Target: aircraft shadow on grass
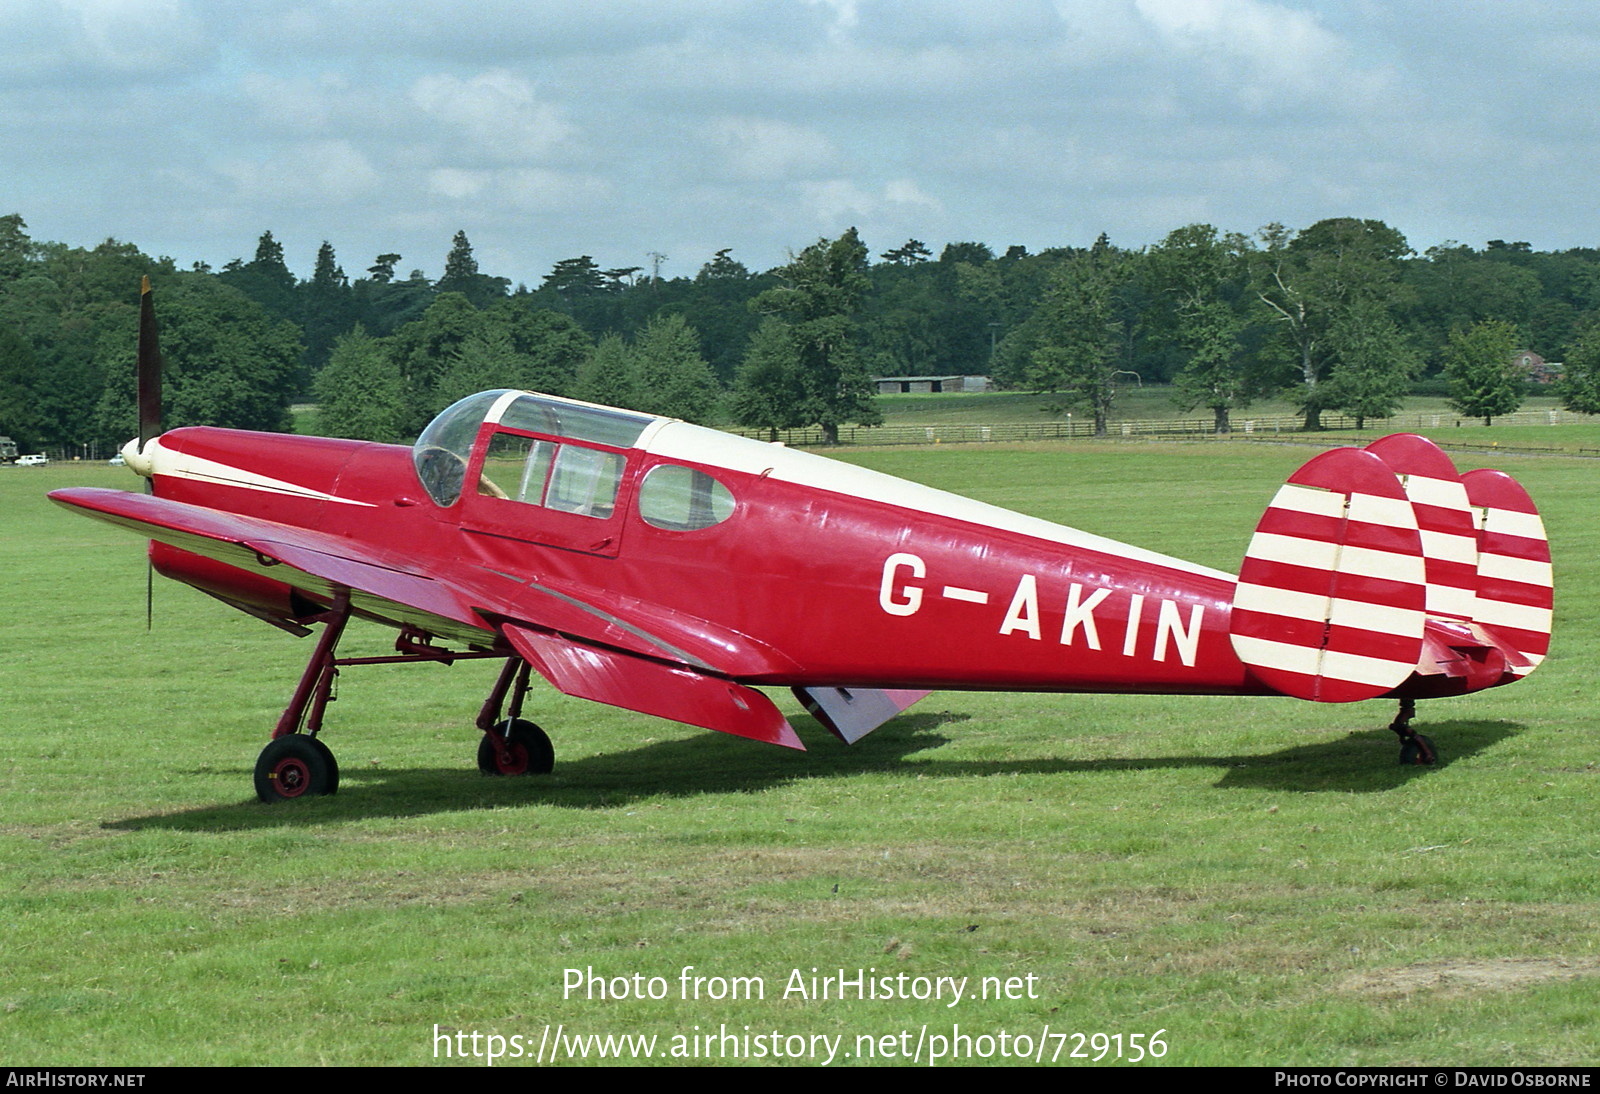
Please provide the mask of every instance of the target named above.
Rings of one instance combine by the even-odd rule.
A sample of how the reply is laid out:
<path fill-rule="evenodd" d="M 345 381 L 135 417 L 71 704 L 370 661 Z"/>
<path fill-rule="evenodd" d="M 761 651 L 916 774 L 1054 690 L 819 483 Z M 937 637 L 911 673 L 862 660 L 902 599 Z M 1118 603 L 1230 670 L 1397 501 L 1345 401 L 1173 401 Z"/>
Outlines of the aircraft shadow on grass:
<path fill-rule="evenodd" d="M 803 781 L 886 773 L 904 778 L 978 778 L 1023 774 L 1074 775 L 1194 768 L 1221 769 L 1216 788 L 1296 792 L 1374 793 L 1398 789 L 1431 769 L 1393 763 L 1394 737 L 1385 729 L 1353 730 L 1340 739 L 1288 747 L 1275 752 L 1229 755 L 1128 756 L 1096 759 L 968 760 L 911 757 L 942 748 L 952 740 L 941 731 L 947 725 L 969 720 L 966 714 L 922 713 L 904 715 L 849 749 L 820 747 L 808 753 L 755 749 L 740 741 L 701 737 L 649 743 L 628 751 L 603 753 L 566 761 L 551 775 L 526 778 L 488 778 L 471 769 L 355 767 L 340 774 L 347 793 L 295 803 L 295 808 L 267 807 L 254 801 L 124 819 L 103 826 L 112 829 L 230 830 L 328 825 L 342 820 L 407 816 L 535 804 L 577 809 L 611 810 L 651 798 L 748 793 Z M 1429 725 L 1443 751 L 1437 769 L 1476 754 L 1522 731 L 1520 723 L 1456 720 Z"/>

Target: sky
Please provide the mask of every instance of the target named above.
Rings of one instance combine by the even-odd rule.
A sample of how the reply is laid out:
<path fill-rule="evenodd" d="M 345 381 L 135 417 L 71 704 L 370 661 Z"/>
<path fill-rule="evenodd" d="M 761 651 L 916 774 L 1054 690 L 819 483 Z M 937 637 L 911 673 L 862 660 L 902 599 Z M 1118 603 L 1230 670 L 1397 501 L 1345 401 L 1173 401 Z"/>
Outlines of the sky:
<path fill-rule="evenodd" d="M 935 252 L 953 240 L 1030 248 L 1090 244 L 1102 231 L 1117 245 L 1140 248 L 1191 222 L 1249 234 L 1271 221 L 1300 229 L 1329 216 L 1376 218 L 1402 230 L 1417 251 L 1450 241 L 1526 240 L 1539 250 L 1600 245 L 1600 205 L 1591 194 L 1600 162 L 1600 5 L 1587 0 L 718 0 L 408 0 L 404 4 L 366 0 L 0 0 L 0 213 L 21 213 L 33 238 L 89 247 L 110 236 L 186 265 L 252 257 L 261 232 L 271 230 L 302 277 L 325 239 L 353 279 L 387 251 L 437 279 L 455 232 L 466 231 L 483 272 L 535 286 L 558 260 L 589 254 L 604 269 L 636 266 L 689 277 L 723 247 L 753 270 L 771 269 L 811 243 L 856 226 L 875 256 L 915 237 Z"/>

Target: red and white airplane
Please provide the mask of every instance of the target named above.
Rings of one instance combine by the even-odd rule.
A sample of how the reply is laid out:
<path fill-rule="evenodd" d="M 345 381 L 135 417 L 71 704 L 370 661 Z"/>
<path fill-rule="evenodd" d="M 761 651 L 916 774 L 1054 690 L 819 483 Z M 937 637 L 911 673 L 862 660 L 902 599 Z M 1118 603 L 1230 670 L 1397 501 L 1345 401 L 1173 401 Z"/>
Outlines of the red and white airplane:
<path fill-rule="evenodd" d="M 1296 696 L 1325 703 L 1396 697 L 1402 763 L 1433 763 L 1433 744 L 1409 726 L 1415 700 L 1509 684 L 1532 671 L 1548 651 L 1553 593 L 1548 545 L 1535 506 L 1513 478 L 1492 469 L 1458 473 L 1447 455 L 1423 437 L 1399 435 L 1318 455 L 1287 480 L 1264 514 L 1237 577 L 834 460 L 661 417 L 508 389 L 470 396 L 442 411 L 412 447 L 198 427 L 176 429 L 126 447 L 127 463 L 151 481 L 147 495 L 83 487 L 52 492 L 53 500 L 147 536 L 155 569 L 298 635 L 324 624 L 298 688 L 256 766 L 256 791 L 267 802 L 336 790 L 338 765 L 317 734 L 340 665 L 501 657 L 506 664 L 479 714 L 479 766 L 491 775 L 549 772 L 554 760 L 548 736 L 520 713 L 532 670 L 569 695 L 797 749 L 804 745 L 761 686 L 789 686 L 827 729 L 853 743 L 934 689 Z M 352 615 L 399 629 L 393 657 L 338 659 L 336 643 Z"/>

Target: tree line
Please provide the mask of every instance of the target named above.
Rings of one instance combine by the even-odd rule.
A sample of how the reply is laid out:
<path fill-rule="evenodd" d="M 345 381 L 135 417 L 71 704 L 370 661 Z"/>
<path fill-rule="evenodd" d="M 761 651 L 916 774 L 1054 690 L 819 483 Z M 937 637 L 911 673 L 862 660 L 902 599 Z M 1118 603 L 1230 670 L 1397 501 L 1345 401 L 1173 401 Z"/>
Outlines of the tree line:
<path fill-rule="evenodd" d="M 1047 393 L 1052 409 L 1089 416 L 1103 430 L 1124 383 L 1168 383 L 1183 409 L 1205 409 L 1224 432 L 1233 413 L 1272 393 L 1291 396 L 1313 430 L 1325 411 L 1381 419 L 1420 383 L 1436 385 L 1463 414 L 1488 418 L 1512 411 L 1528 390 L 1517 349 L 1565 362 L 1559 391 L 1572 409 L 1600 413 L 1600 249 L 1535 252 L 1526 242 L 1491 241 L 1481 250 L 1452 242 L 1416 253 L 1401 233 L 1380 221 L 1335 217 L 1296 231 L 1273 223 L 1248 236 L 1201 223 L 1180 227 L 1152 247 L 1119 248 L 1103 235 L 1089 246 L 996 252 L 983 242 L 951 242 L 937 255 L 915 238 L 873 256 L 855 230 L 810 244 L 779 268 L 754 273 L 724 248 L 689 277 L 659 278 L 639 267 L 603 268 L 589 255 L 559 261 L 534 288 L 480 271 L 466 233 L 456 233 L 436 282 L 387 252 L 352 279 L 325 241 L 308 280 L 294 277 L 272 232 L 262 234 L 253 256 L 216 268 L 151 257 L 116 239 L 88 248 L 32 240 L 21 215 L 0 216 L 0 429 L 27 448 L 114 444 L 135 433 L 132 364 L 139 276 L 155 280 L 167 370 L 165 423 L 287 430 L 292 402 L 318 403 L 320 433 L 405 441 L 450 401 L 489 387 L 524 387 L 683 418 L 766 430 L 879 423 L 873 377 L 985 374 L 1004 387 Z"/>

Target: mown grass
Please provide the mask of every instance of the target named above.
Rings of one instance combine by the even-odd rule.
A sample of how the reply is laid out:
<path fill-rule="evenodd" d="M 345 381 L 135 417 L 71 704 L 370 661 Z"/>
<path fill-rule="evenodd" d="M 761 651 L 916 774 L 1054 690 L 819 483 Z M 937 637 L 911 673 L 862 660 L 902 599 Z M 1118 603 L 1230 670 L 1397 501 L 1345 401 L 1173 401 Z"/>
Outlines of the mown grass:
<path fill-rule="evenodd" d="M 1278 700 L 938 693 L 851 749 L 793 715 L 813 751 L 799 755 L 537 691 L 537 717 L 557 741 L 558 772 L 546 780 L 489 780 L 476 774 L 471 720 L 493 666 L 353 668 L 343 676 L 327 734 L 345 774 L 338 796 L 273 808 L 254 802 L 249 772 L 309 647 L 169 581 L 156 583 L 155 630 L 143 631 L 144 562 L 134 537 L 49 506 L 43 491 L 63 484 L 134 485 L 132 475 L 90 465 L 0 470 L 4 742 L 0 771 L 1 1060 L 14 1064 L 409 1064 L 433 1062 L 433 1026 L 537 1038 L 546 1022 L 577 1032 L 687 1033 L 729 1028 L 853 1036 L 908 1031 L 1165 1033 L 1167 1064 L 1590 1064 L 1600 1053 L 1596 805 L 1600 758 L 1592 683 L 1600 594 L 1594 462 L 1558 457 L 1501 457 L 1543 507 L 1557 558 L 1558 632 L 1550 662 L 1522 685 L 1421 707 L 1446 761 L 1432 770 L 1396 767 L 1387 703 L 1321 706 Z M 1263 505 L 1308 451 L 1289 445 L 1074 444 L 859 451 L 845 458 L 1231 570 Z M 939 1003 L 778 999 L 791 969 L 1038 978 L 1038 998 Z M 591 968 L 604 976 L 661 975 L 674 989 L 666 1001 L 563 999 L 563 970 Z M 678 1000 L 680 969 L 765 980 L 760 1002 Z M 387 648 L 383 631 L 353 626 L 345 652 Z"/>

